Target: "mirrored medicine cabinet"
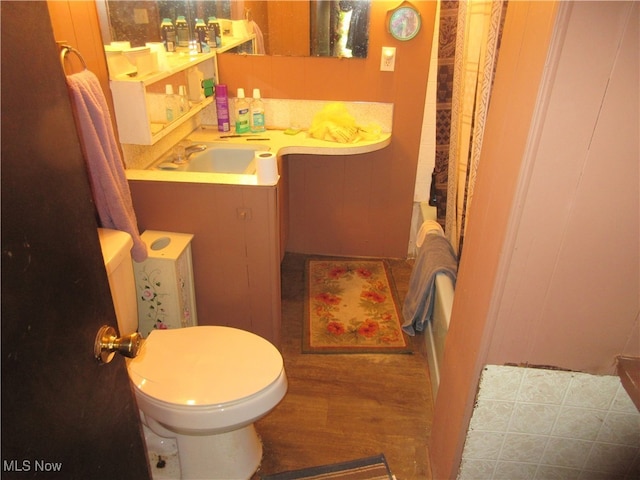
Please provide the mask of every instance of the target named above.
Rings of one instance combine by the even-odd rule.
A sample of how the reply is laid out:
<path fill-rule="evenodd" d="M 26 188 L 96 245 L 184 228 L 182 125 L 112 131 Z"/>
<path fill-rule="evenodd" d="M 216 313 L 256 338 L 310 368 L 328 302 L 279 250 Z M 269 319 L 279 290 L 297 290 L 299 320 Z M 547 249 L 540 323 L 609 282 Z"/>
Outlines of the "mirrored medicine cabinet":
<path fill-rule="evenodd" d="M 114 41 L 129 41 L 133 47 L 142 46 L 147 42 L 160 42 L 160 24 L 163 18 L 169 18 L 175 21 L 178 16 L 185 16 L 191 30 L 191 36 L 195 37 L 193 30 L 197 18 L 206 20 L 213 16 L 219 19 L 246 20 L 261 41 L 245 44 L 225 52 L 229 53 L 353 58 L 366 58 L 368 53 L 370 9 L 370 0 L 341 1 L 337 0 L 289 1 L 264 0 L 96 0 L 104 44 Z"/>

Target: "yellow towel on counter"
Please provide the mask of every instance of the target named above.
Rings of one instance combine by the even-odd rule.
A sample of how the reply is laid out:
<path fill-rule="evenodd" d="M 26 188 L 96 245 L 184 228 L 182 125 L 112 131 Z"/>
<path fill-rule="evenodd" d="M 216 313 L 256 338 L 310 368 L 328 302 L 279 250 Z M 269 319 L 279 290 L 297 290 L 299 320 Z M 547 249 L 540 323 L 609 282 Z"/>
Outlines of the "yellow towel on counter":
<path fill-rule="evenodd" d="M 319 112 L 315 116 L 308 133 L 311 137 L 323 140 L 341 143 L 354 143 L 360 140 L 374 140 L 380 137 L 381 128 L 375 124 L 371 124 L 366 127 L 360 127 L 356 125 L 355 119 L 348 111 L 345 105 L 340 102 L 334 102 L 328 104 Z"/>

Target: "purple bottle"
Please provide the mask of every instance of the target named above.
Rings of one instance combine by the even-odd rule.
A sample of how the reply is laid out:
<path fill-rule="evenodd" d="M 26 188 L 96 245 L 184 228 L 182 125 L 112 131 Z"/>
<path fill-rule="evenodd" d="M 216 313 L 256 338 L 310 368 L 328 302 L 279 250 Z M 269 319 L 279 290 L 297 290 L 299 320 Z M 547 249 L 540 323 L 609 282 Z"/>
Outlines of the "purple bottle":
<path fill-rule="evenodd" d="M 228 98 L 228 94 L 227 85 L 223 84 L 220 84 L 215 87 L 215 97 L 218 125 L 218 130 L 221 132 L 230 132 L 230 122 Z"/>

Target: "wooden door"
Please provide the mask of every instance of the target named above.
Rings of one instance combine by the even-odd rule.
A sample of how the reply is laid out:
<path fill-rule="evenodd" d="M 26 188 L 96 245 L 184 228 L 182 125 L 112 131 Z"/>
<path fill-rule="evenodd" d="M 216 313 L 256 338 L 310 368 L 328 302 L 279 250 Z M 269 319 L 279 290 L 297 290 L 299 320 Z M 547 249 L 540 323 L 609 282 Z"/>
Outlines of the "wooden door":
<path fill-rule="evenodd" d="M 64 78 L 45 2 L 1 2 L 2 69 L 1 74 L 1 128 L 2 314 L 1 318 L 2 366 L 2 478 L 137 479 L 150 478 L 138 415 L 123 359 L 118 357 L 109 365 L 99 366 L 93 357 L 93 342 L 98 329 L 103 324 L 117 326 L 96 229 L 97 225 L 89 185 Z"/>

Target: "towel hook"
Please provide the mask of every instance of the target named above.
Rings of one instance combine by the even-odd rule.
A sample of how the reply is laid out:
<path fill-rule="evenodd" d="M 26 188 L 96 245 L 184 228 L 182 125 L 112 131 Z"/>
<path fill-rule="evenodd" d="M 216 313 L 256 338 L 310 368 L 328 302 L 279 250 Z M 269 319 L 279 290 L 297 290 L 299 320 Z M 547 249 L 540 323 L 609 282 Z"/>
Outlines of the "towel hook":
<path fill-rule="evenodd" d="M 65 70 L 65 65 L 64 61 L 68 53 L 74 53 L 79 59 L 84 69 L 87 70 L 87 66 L 85 61 L 80 52 L 76 49 L 69 45 L 63 43 L 59 43 L 60 47 L 61 47 L 60 60 L 63 71 Z"/>

